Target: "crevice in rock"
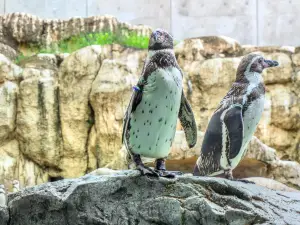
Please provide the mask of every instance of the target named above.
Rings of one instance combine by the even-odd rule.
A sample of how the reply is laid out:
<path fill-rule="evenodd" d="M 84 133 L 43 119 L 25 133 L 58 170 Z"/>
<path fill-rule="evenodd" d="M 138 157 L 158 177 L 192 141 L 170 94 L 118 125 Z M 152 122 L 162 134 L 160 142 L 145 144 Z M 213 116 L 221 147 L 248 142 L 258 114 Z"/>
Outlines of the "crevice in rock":
<path fill-rule="evenodd" d="M 88 107 L 90 111 L 90 113 L 89 117 L 88 122 L 89 125 L 87 138 L 85 146 L 85 154 L 87 158 L 87 164 L 85 173 L 88 173 L 89 171 L 89 167 L 88 169 L 89 163 L 89 152 L 88 154 L 89 148 L 89 143 L 91 132 L 92 129 L 94 124 L 95 124 L 95 114 L 93 109 L 92 106 L 88 100 Z M 97 162 L 97 168 L 99 167 L 98 163 L 98 159 Z"/>

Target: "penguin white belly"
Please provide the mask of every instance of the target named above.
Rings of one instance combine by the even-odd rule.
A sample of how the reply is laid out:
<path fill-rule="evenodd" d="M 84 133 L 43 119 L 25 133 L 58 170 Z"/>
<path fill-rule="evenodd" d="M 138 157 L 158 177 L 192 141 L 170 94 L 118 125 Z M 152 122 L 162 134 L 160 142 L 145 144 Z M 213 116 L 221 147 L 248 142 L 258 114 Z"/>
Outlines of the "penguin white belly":
<path fill-rule="evenodd" d="M 244 114 L 243 121 L 244 129 L 243 140 L 241 149 L 236 157 L 231 160 L 231 168 L 234 169 L 239 163 L 245 154 L 247 149 L 248 144 L 250 141 L 254 133 L 261 118 L 262 113 L 264 109 L 264 97 L 262 94 L 262 96 L 251 103 L 248 107 Z"/>
<path fill-rule="evenodd" d="M 130 124 L 130 134 L 129 141 L 132 153 L 139 154 L 142 156 L 153 158 L 163 158 L 167 157 L 170 151 L 170 148 L 174 138 L 181 99 L 182 89 L 182 77 L 181 72 L 176 68 L 170 67 L 163 69 L 158 69 L 149 76 L 147 80 L 147 85 L 144 86 L 143 91 L 142 100 L 131 117 Z"/>

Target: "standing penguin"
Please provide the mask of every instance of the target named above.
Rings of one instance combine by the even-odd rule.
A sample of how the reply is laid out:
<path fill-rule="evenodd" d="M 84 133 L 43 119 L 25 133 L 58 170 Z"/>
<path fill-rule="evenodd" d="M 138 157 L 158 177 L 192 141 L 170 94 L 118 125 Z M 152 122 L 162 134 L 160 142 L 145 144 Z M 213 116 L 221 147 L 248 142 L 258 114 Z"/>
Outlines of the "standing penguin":
<path fill-rule="evenodd" d="M 141 171 L 142 175 L 149 175 L 169 177 L 174 177 L 175 175 L 166 171 L 165 164 L 165 159 L 168 155 L 175 135 L 176 129 L 177 118 L 179 118 L 184 130 L 189 147 L 191 148 L 196 144 L 197 138 L 197 128 L 192 110 L 183 92 L 182 83 L 183 76 L 181 70 L 178 65 L 173 50 L 173 38 L 169 33 L 161 29 L 157 29 L 151 34 L 149 42 L 148 53 L 142 72 L 140 79 L 134 89 L 130 102 L 124 117 L 122 140 L 133 159 L 136 165 L 137 169 Z M 155 170 L 145 166 L 141 160 L 141 156 L 157 159 L 156 160 Z"/>
<path fill-rule="evenodd" d="M 257 54 L 249 54 L 244 56 L 239 65 L 237 70 L 236 79 L 228 93 L 222 100 L 213 115 L 208 125 L 204 138 L 200 155 L 196 163 L 194 170 L 194 175 L 199 176 L 203 176 L 207 175 L 212 176 L 224 174 L 227 179 L 233 180 L 232 171 L 238 164 L 246 153 L 247 146 L 253 135 L 260 120 L 264 107 L 264 103 L 265 89 L 261 73 L 266 68 L 277 66 L 278 62 L 264 59 L 263 57 Z"/>

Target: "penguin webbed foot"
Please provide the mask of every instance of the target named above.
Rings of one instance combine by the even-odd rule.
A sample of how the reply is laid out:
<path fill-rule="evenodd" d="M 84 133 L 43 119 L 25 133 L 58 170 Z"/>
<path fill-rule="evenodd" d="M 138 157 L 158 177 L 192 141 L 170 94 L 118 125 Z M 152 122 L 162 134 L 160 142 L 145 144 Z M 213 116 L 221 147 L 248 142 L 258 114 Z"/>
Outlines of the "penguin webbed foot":
<path fill-rule="evenodd" d="M 159 177 L 159 174 L 153 169 L 149 167 L 146 167 L 143 163 L 141 159 L 141 156 L 138 154 L 133 154 L 133 159 L 136 165 L 136 169 L 140 171 L 141 173 L 141 175 L 146 176 L 144 175 L 150 176 Z"/>
<path fill-rule="evenodd" d="M 182 175 L 183 174 L 179 171 L 167 171 L 166 168 L 165 163 L 165 159 L 163 158 L 159 159 L 156 160 L 156 165 L 155 170 L 159 175 L 160 177 L 171 178 L 175 178 L 177 174 L 178 175 Z"/>
<path fill-rule="evenodd" d="M 139 164 L 141 165 L 137 165 L 136 169 L 140 171 L 141 173 L 141 175 L 145 176 L 145 175 L 147 176 L 151 176 L 158 177 L 161 175 L 158 173 L 153 169 L 149 167 L 143 166 L 145 165 Z"/>
<path fill-rule="evenodd" d="M 174 178 L 177 176 L 175 175 L 179 175 L 181 174 L 176 174 L 176 172 L 172 172 L 174 171 L 170 172 L 165 170 L 156 170 L 158 173 L 160 177 L 170 178 Z M 180 173 L 179 171 L 178 173 Z"/>

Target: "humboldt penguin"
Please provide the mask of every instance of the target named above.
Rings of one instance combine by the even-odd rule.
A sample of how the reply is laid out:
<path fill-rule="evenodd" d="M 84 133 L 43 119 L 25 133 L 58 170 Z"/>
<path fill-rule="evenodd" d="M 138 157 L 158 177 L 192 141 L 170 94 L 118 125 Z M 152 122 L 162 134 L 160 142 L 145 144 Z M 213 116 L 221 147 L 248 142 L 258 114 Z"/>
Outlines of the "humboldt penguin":
<path fill-rule="evenodd" d="M 228 93 L 221 101 L 211 118 L 207 127 L 199 157 L 194 168 L 194 176 L 224 176 L 225 178 L 233 180 L 232 171 L 239 163 L 245 154 L 249 142 L 255 131 L 262 114 L 264 107 L 265 88 L 262 75 L 264 69 L 277 66 L 279 62 L 264 59 L 261 55 L 252 53 L 243 57 L 237 69 L 236 79 Z"/>
<path fill-rule="evenodd" d="M 184 130 L 189 147 L 191 148 L 196 144 L 197 138 L 197 127 L 191 107 L 186 98 L 183 92 L 183 74 L 176 60 L 173 48 L 173 38 L 169 33 L 161 29 L 156 29 L 151 35 L 149 41 L 148 54 L 137 85 L 133 87 L 133 93 L 125 114 L 123 124 L 123 128 L 122 141 L 130 154 L 138 170 L 140 170 L 142 175 L 172 177 L 176 174 L 166 171 L 165 160 L 169 153 L 176 131 L 177 117 L 179 119 Z M 141 156 L 156 159 L 154 169 L 145 166 L 141 160 Z"/>

